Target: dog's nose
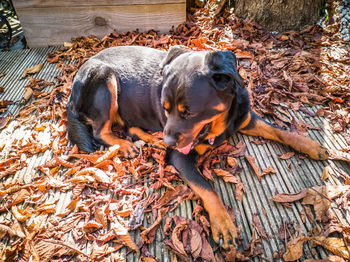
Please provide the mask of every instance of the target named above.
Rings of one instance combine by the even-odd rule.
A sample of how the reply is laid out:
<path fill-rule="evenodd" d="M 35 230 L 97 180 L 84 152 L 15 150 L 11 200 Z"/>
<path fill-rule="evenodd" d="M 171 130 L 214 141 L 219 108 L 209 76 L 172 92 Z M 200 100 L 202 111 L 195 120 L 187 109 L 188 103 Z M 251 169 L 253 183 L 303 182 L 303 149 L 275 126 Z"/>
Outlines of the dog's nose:
<path fill-rule="evenodd" d="M 168 135 L 164 135 L 164 141 L 167 145 L 171 146 L 175 146 L 177 144 L 177 140 L 176 136 Z"/>

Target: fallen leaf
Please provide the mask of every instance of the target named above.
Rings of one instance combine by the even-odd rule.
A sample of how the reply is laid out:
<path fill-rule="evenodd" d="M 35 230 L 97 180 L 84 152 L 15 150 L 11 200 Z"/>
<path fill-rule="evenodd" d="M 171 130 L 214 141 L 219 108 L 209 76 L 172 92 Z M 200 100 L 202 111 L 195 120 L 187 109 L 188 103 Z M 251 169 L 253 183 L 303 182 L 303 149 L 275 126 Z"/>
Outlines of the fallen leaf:
<path fill-rule="evenodd" d="M 171 236 L 171 240 L 174 246 L 175 251 L 184 256 L 185 258 L 187 255 L 181 240 L 180 239 L 181 232 L 186 228 L 187 228 L 187 225 L 186 221 L 183 221 L 176 225 Z"/>
<path fill-rule="evenodd" d="M 4 117 L 0 117 L 0 130 L 6 127 L 11 118 L 11 114 L 8 114 L 8 115 Z"/>
<path fill-rule="evenodd" d="M 330 154 L 329 159 L 334 160 L 339 160 L 343 161 L 350 162 L 350 153 L 346 152 L 343 152 L 339 150 L 331 149 L 329 151 Z"/>
<path fill-rule="evenodd" d="M 245 157 L 253 169 L 259 180 L 261 181 L 262 179 L 260 172 L 260 170 L 258 166 L 257 166 L 255 162 L 255 158 L 254 157 L 249 155 L 245 155 Z"/>
<path fill-rule="evenodd" d="M 218 176 L 222 178 L 225 182 L 236 183 L 241 183 L 238 178 L 237 178 L 229 172 L 222 169 L 213 169 L 214 173 Z"/>
<path fill-rule="evenodd" d="M 144 230 L 141 232 L 141 236 L 143 239 L 145 243 L 149 244 L 153 243 L 153 242 L 155 239 L 157 231 L 160 225 L 162 220 L 169 209 L 169 207 L 165 207 L 167 208 L 162 208 L 158 209 L 158 213 L 156 221 L 148 228 Z"/>
<path fill-rule="evenodd" d="M 303 243 L 307 240 L 302 236 L 298 237 L 296 237 L 291 239 L 287 244 L 286 247 L 286 251 L 283 255 L 284 262 L 285 261 L 293 261 L 297 260 L 302 256 L 303 252 Z"/>
<path fill-rule="evenodd" d="M 279 156 L 279 158 L 285 160 L 289 159 L 295 155 L 295 152 L 287 152 Z"/>
<path fill-rule="evenodd" d="M 202 239 L 200 233 L 196 230 L 195 229 L 191 229 L 191 241 L 190 239 L 191 253 L 192 255 L 196 260 L 200 255 L 202 247 Z"/>
<path fill-rule="evenodd" d="M 327 238 L 323 236 L 316 236 L 318 237 L 313 237 L 307 238 L 313 241 L 315 244 L 320 245 L 334 254 L 338 256 L 342 257 L 346 259 L 350 259 L 350 255 L 349 251 L 348 246 L 344 241 L 342 238 L 338 238 L 332 237 Z"/>
<path fill-rule="evenodd" d="M 323 182 L 328 179 L 329 175 L 329 172 L 330 166 L 326 166 L 323 170 L 321 179 Z"/>
<path fill-rule="evenodd" d="M 263 176 L 271 173 L 272 174 L 276 174 L 276 171 L 270 166 L 268 167 L 262 171 L 261 176 Z"/>
<path fill-rule="evenodd" d="M 22 78 L 23 78 L 30 74 L 34 74 L 40 72 L 43 66 L 43 63 L 39 64 L 30 68 L 26 68 L 24 71 Z"/>
<path fill-rule="evenodd" d="M 228 156 L 227 158 L 227 162 L 230 167 L 234 167 L 233 168 L 238 166 L 238 163 L 236 158 Z"/>
<path fill-rule="evenodd" d="M 178 197 L 182 196 L 182 195 L 190 193 L 191 191 L 187 186 L 183 185 L 180 185 L 176 186 L 174 190 L 173 190 L 169 188 L 167 190 L 162 196 L 156 203 L 153 207 L 157 209 L 167 205 L 170 205 L 174 203 Z"/>
<path fill-rule="evenodd" d="M 306 195 L 308 191 L 308 189 L 304 189 L 297 193 L 291 194 L 284 193 L 278 194 L 270 198 L 270 200 L 272 200 L 276 202 L 283 203 L 287 203 L 297 201 L 304 198 Z"/>
<path fill-rule="evenodd" d="M 252 223 L 256 230 L 259 235 L 260 236 L 264 238 L 264 239 L 268 241 L 269 237 L 265 230 L 264 229 L 258 218 L 256 214 L 254 214 L 252 219 Z"/>

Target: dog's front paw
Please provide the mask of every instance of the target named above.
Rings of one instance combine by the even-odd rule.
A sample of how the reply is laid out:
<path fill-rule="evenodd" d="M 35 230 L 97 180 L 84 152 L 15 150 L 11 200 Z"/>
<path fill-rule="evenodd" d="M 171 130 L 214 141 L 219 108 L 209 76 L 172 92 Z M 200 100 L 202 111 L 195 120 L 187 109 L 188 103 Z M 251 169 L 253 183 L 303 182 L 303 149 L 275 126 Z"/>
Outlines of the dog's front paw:
<path fill-rule="evenodd" d="M 222 206 L 221 208 L 214 210 L 213 211 L 209 213 L 211 227 L 212 235 L 213 233 L 213 238 L 216 243 L 221 244 L 224 249 L 228 249 L 232 245 L 236 246 L 236 242 L 235 240 L 237 237 L 237 230 L 233 222 L 226 209 Z M 219 241 L 222 240 L 222 244 L 221 241 Z"/>
<path fill-rule="evenodd" d="M 312 158 L 316 160 L 325 160 L 329 158 L 329 151 L 323 146 L 316 141 L 310 139 L 310 140 L 305 149 L 303 153 L 307 154 L 308 155 Z"/>
<path fill-rule="evenodd" d="M 123 141 L 123 142 L 119 144 L 120 146 L 118 153 L 118 155 L 127 158 L 133 158 L 137 155 L 138 151 L 137 147 L 133 143 L 126 140 Z"/>

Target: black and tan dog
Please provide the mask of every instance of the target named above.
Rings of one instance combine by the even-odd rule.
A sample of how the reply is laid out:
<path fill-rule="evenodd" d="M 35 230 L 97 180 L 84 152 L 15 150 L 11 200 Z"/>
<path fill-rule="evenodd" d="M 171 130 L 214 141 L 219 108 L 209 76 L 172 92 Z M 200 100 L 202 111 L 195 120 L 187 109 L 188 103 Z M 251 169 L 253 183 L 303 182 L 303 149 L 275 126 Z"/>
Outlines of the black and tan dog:
<path fill-rule="evenodd" d="M 219 196 L 197 170 L 195 166 L 196 156 L 203 153 L 211 147 L 217 145 L 237 131 L 248 135 L 259 136 L 286 144 L 314 159 L 327 159 L 328 152 L 317 142 L 309 138 L 285 131 L 275 127 L 260 118 L 250 110 L 249 98 L 242 79 L 236 69 L 236 60 L 233 52 L 189 51 L 174 46 L 167 52 L 144 47 L 128 46 L 130 47 L 115 47 L 104 50 L 88 60 L 80 69 L 75 78 L 67 108 L 67 127 L 70 140 L 83 151 L 92 152 L 95 144 L 109 145 L 118 144 L 124 156 L 133 156 L 135 152 L 134 144 L 115 136 L 112 132 L 112 125 L 119 125 L 132 135 L 151 143 L 160 142 L 144 131 L 164 131 L 164 141 L 169 147 L 168 160 L 179 172 L 181 177 L 201 198 L 209 215 L 214 240 L 218 243 L 221 237 L 225 249 L 233 242 L 235 237 L 235 228 Z"/>

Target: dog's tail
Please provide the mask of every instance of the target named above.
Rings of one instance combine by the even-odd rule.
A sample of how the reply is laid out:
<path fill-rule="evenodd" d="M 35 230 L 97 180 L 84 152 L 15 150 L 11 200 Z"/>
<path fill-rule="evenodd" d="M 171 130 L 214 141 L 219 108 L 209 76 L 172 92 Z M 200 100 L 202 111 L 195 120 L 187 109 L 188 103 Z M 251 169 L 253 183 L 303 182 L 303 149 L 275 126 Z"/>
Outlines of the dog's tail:
<path fill-rule="evenodd" d="M 88 129 L 88 128 L 79 118 L 78 114 L 73 111 L 71 107 L 71 103 L 69 102 L 68 101 L 67 108 L 67 123 L 66 123 L 68 135 L 69 140 L 74 144 L 76 144 L 80 150 L 84 151 L 89 153 L 94 152 L 93 139 L 91 134 Z"/>

